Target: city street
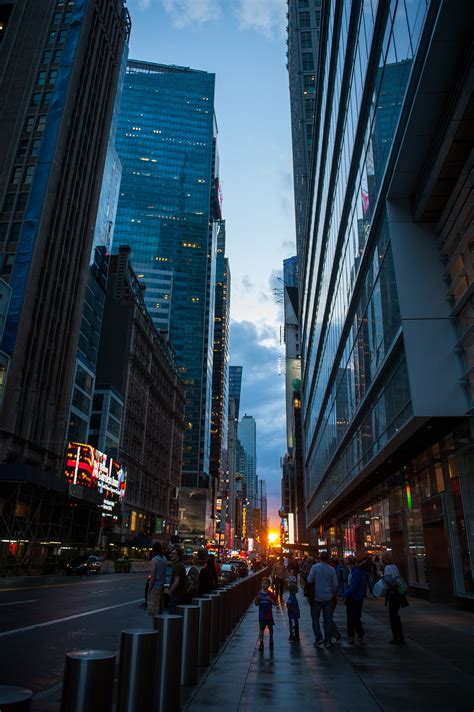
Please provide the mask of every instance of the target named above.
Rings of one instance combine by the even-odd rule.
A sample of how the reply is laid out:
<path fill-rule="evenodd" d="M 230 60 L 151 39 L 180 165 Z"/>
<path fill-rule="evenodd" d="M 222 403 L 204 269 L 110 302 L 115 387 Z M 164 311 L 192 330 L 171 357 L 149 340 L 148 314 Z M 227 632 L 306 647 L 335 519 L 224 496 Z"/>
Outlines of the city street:
<path fill-rule="evenodd" d="M 0 684 L 13 684 L 27 687 L 35 693 L 37 701 L 47 697 L 62 681 L 65 653 L 74 649 L 95 648 L 118 650 L 120 630 L 151 625 L 144 606 L 144 589 L 146 574 L 132 574 L 110 575 L 104 574 L 87 578 L 58 576 L 23 578 L 11 578 L 0 581 Z"/>

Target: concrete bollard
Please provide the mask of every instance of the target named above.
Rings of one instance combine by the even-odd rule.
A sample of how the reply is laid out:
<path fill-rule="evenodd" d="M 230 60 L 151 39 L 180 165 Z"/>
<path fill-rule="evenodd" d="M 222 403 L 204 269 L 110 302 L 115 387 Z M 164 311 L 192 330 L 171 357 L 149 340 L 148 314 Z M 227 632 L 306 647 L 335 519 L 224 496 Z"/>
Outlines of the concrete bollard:
<path fill-rule="evenodd" d="M 158 679 L 153 710 L 157 712 L 179 712 L 180 706 L 181 647 L 182 643 L 183 619 L 181 615 L 162 615 L 154 617 L 154 628 L 159 632 L 157 662 L 157 675 Z"/>
<path fill-rule="evenodd" d="M 219 614 L 220 598 L 218 592 L 204 595 L 204 598 L 208 598 L 211 602 L 210 634 L 209 648 L 211 654 L 217 654 L 219 647 Z"/>
<path fill-rule="evenodd" d="M 198 653 L 198 666 L 203 667 L 209 665 L 210 655 L 211 616 L 212 601 L 208 598 L 199 598 L 199 597 L 192 600 L 192 604 L 199 606 L 200 611 L 199 618 L 199 630 Z"/>
<path fill-rule="evenodd" d="M 117 706 L 117 712 L 139 712 L 143 709 L 153 709 L 156 675 L 156 665 L 158 638 L 157 631 L 146 629 L 132 629 L 123 631 L 121 635 L 118 695 Z"/>
<path fill-rule="evenodd" d="M 116 656 L 112 651 L 95 650 L 77 650 L 66 654 L 61 703 L 61 712 L 108 712 L 112 711 L 113 687 Z"/>
<path fill-rule="evenodd" d="M 227 592 L 223 589 L 219 589 L 218 593 L 219 599 L 219 634 L 218 636 L 219 642 L 224 642 L 226 638 L 226 626 L 227 604 Z"/>
<path fill-rule="evenodd" d="M 183 616 L 183 630 L 181 660 L 181 672 L 180 681 L 181 685 L 192 685 L 197 683 L 197 673 L 198 651 L 200 621 L 199 618 L 200 610 L 198 605 L 183 605 L 177 607 L 177 614 Z"/>
<path fill-rule="evenodd" d="M 30 712 L 31 708 L 31 703 L 33 694 L 31 690 L 21 687 L 6 685 L 0 685 L 0 710 L 3 712 Z"/>

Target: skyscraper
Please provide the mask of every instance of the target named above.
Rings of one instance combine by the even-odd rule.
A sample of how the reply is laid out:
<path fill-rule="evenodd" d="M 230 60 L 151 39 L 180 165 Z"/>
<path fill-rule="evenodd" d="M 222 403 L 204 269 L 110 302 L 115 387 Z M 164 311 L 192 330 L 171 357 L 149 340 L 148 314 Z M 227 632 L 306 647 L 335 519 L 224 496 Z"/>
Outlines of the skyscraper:
<path fill-rule="evenodd" d="M 245 461 L 245 477 L 247 488 L 247 497 L 250 502 L 250 507 L 256 507 L 257 491 L 257 474 L 256 469 L 257 465 L 256 444 L 256 422 L 253 416 L 245 414 L 238 424 L 238 437 L 246 456 Z"/>
<path fill-rule="evenodd" d="M 217 127 L 214 115 L 214 92 L 215 76 L 206 72 L 133 60 L 128 63 L 118 127 L 116 147 L 122 164 L 122 178 L 113 244 L 114 253 L 122 245 L 131 245 L 131 262 L 139 280 L 146 286 L 145 303 L 157 328 L 166 334 L 175 351 L 178 368 L 186 389 L 185 433 L 182 476 L 181 531 L 191 537 L 203 537 L 210 515 L 209 483 L 210 463 L 210 426 L 211 420 L 217 225 L 221 218 L 218 179 Z"/>
<path fill-rule="evenodd" d="M 89 512 L 85 501 L 77 502 L 73 518 L 68 510 L 67 487 L 62 475 L 70 402 L 90 254 L 121 60 L 130 29 L 129 15 L 121 1 L 71 2 L 52 0 L 15 0 L 1 5 L 0 70 L 1 95 L 0 104 L 0 213 L 1 275 L 12 291 L 1 348 L 4 386 L 0 418 L 0 468 L 2 479 L 2 497 L 10 501 L 2 519 L 25 539 L 60 540 L 70 536 L 84 545 L 96 534 L 95 525 L 88 528 Z M 21 486 L 24 505 L 19 521 L 18 507 L 9 508 Z M 34 531 L 29 527 L 33 512 L 42 525 Z M 42 553 L 31 544 L 35 556 Z"/>
<path fill-rule="evenodd" d="M 218 478 L 222 473 L 223 450 L 227 450 L 228 428 L 229 382 L 229 347 L 231 278 L 228 260 L 225 256 L 225 221 L 221 221 L 217 241 L 215 313 L 214 318 L 213 369 L 212 409 L 211 422 L 211 457 L 210 471 L 213 478 Z"/>
<path fill-rule="evenodd" d="M 316 76 L 320 38 L 321 10 L 321 0 L 288 0 L 288 13 L 287 64 L 289 79 L 292 137 L 296 236 L 298 256 L 302 253 L 307 205 L 307 196 L 310 172 L 310 158 L 316 95 Z"/>
<path fill-rule="evenodd" d="M 242 379 L 243 367 L 241 366 L 229 366 L 229 398 L 233 398 L 235 403 L 235 416 L 238 421 L 239 417 Z"/>
<path fill-rule="evenodd" d="M 472 191 L 471 155 L 474 136 L 472 125 L 472 36 L 474 7 L 459 0 L 415 3 L 324 3 L 322 7 L 320 63 L 317 74 L 312 169 L 300 283 L 303 372 L 302 387 L 307 524 L 332 549 L 360 554 L 390 549 L 412 593 L 435 599 L 472 598 L 474 552 L 466 523 L 473 519 L 474 430 L 473 425 L 474 365 L 471 344 L 473 318 L 472 273 L 467 266 L 472 232 L 464 198 Z"/>

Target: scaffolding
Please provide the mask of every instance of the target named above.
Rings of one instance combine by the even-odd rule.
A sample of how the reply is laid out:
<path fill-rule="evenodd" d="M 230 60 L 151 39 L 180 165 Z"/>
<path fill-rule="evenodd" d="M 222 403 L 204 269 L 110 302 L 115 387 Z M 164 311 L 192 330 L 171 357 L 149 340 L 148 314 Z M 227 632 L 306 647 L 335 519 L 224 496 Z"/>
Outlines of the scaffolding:
<path fill-rule="evenodd" d="M 46 573 L 54 571 L 65 557 L 72 552 L 83 553 L 96 547 L 100 528 L 101 512 L 95 503 L 81 500 L 70 496 L 68 490 L 60 491 L 42 486 L 30 481 L 0 481 L 0 573 L 6 574 L 8 569 L 17 574 Z"/>

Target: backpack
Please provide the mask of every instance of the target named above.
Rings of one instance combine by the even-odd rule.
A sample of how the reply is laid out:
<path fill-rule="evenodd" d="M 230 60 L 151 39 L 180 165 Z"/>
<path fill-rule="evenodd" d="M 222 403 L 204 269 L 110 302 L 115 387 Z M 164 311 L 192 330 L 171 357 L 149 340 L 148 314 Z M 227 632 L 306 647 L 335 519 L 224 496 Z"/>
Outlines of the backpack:
<path fill-rule="evenodd" d="M 405 595 L 408 589 L 408 587 L 403 577 L 399 576 L 395 579 L 395 587 L 399 595 Z"/>

